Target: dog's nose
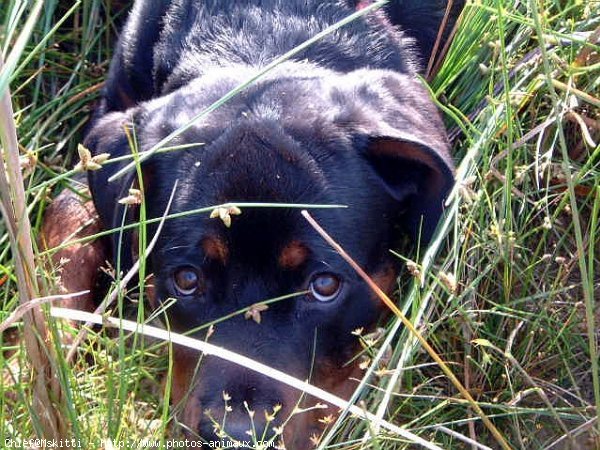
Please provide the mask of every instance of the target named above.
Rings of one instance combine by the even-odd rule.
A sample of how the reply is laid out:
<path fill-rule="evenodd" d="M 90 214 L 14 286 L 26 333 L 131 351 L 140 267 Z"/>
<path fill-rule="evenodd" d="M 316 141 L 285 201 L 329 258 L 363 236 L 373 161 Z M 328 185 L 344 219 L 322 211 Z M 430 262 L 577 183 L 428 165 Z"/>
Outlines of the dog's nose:
<path fill-rule="evenodd" d="M 293 415 L 293 409 L 299 399 L 299 393 L 288 386 L 275 382 L 264 375 L 242 369 L 214 358 L 208 357 L 203 362 L 198 377 L 198 381 L 192 389 L 186 401 L 182 421 L 188 428 L 189 434 L 208 441 L 240 441 L 252 444 L 256 441 L 264 441 L 279 442 L 278 434 L 283 430 L 279 428 Z"/>

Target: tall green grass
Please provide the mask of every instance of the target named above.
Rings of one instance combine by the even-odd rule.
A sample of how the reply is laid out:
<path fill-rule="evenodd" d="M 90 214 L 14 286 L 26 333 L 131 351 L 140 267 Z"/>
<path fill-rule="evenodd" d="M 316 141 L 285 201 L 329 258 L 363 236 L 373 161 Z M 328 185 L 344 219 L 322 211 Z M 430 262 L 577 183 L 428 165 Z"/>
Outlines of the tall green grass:
<path fill-rule="evenodd" d="M 447 214 L 429 247 L 410 254 L 395 248 L 395 254 L 420 272 L 418 280 L 407 273 L 400 278 L 396 302 L 446 362 L 513 449 L 600 448 L 600 390 L 597 346 L 600 240 L 600 2 L 575 0 L 530 1 L 487 0 L 468 3 L 460 19 L 454 40 L 430 82 L 430 90 L 444 114 L 458 164 L 456 187 L 448 203 Z M 67 186 L 85 127 L 106 71 L 117 31 L 125 12 L 108 1 L 44 1 L 37 20 L 33 15 L 38 2 L 10 0 L 0 3 L 0 48 L 6 64 L 0 75 L 0 91 L 10 85 L 25 179 L 27 208 L 36 237 L 48 199 Z M 169 348 L 160 342 L 136 340 L 128 333 L 114 333 L 109 329 L 91 330 L 72 364 L 65 362 L 58 333 L 74 333 L 67 325 L 46 317 L 55 338 L 57 375 L 66 397 L 61 414 L 69 426 L 69 437 L 77 437 L 85 448 L 103 448 L 101 439 L 168 439 L 180 436 L 168 404 L 164 401 L 161 377 L 171 364 Z M 444 448 L 467 448 L 475 445 L 499 448 L 499 444 L 414 337 L 395 318 L 381 324 L 384 331 L 367 353 L 374 364 L 357 395 L 357 405 Z M 30 360 L 19 338 L 24 326 L 19 321 L 1 336 L 0 371 L 0 439 L 36 437 L 40 429 L 31 409 Z M 320 448 L 410 448 L 411 444 L 369 422 L 343 414 L 320 441 Z M 15 263 L 5 225 L 0 223 L 1 322 L 18 307 Z M 39 271 L 40 281 L 52 293 L 53 275 Z"/>

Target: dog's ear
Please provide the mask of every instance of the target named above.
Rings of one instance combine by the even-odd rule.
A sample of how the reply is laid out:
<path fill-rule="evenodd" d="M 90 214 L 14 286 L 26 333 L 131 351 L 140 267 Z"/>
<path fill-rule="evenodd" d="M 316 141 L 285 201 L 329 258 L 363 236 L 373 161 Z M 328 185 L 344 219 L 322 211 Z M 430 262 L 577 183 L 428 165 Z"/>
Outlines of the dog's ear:
<path fill-rule="evenodd" d="M 129 172 L 117 180 L 111 182 L 107 179 L 129 163 L 131 159 L 125 157 L 124 161 L 105 163 L 101 169 L 88 172 L 88 183 L 93 196 L 94 204 L 105 230 L 116 229 L 109 237 L 112 263 L 116 266 L 119 261 L 120 271 L 127 271 L 133 264 L 132 247 L 134 243 L 133 232 L 125 230 L 121 233 L 119 228 L 134 221 L 137 216 L 137 207 L 120 204 L 119 200 L 127 197 L 136 175 L 135 170 Z M 84 146 L 90 150 L 93 156 L 106 153 L 113 159 L 131 154 L 131 150 L 125 127 L 131 128 L 132 117 L 129 113 L 113 112 L 102 117 L 94 124 L 84 140 Z"/>
<path fill-rule="evenodd" d="M 454 166 L 449 153 L 449 147 L 444 126 L 437 110 L 428 93 L 417 79 L 401 75 L 369 71 L 360 76 L 362 88 L 354 91 L 359 98 L 362 111 L 360 121 L 362 128 L 361 133 L 366 140 L 365 156 L 385 189 L 399 204 L 404 211 L 404 223 L 408 232 L 426 241 L 430 239 L 444 209 L 444 202 L 454 183 Z"/>
<path fill-rule="evenodd" d="M 374 137 L 369 140 L 367 157 L 387 192 L 402 205 L 404 218 L 403 222 L 408 231 L 415 237 L 419 236 L 425 241 L 430 239 L 444 209 L 444 202 L 453 184 L 453 174 L 452 167 L 438 152 L 435 147 L 431 147 L 429 143 L 420 142 L 410 135 L 400 137 L 399 135 Z"/>

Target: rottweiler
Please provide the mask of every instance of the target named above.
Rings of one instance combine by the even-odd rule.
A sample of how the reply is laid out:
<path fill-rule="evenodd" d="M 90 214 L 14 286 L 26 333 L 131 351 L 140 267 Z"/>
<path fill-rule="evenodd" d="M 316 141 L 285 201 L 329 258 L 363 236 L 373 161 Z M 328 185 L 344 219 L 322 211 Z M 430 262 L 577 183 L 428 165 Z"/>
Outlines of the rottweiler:
<path fill-rule="evenodd" d="M 245 203 L 342 205 L 346 208 L 311 209 L 311 214 L 386 292 L 393 292 L 399 267 L 389 251 L 403 235 L 424 242 L 430 238 L 443 211 L 443 203 L 453 183 L 453 166 L 443 122 L 418 75 L 431 51 L 446 4 L 437 0 L 393 1 L 333 31 L 259 77 L 218 108 L 195 121 L 166 145 L 171 149 L 154 154 L 141 164 L 142 187 L 135 169 L 112 181 L 108 180 L 131 160 L 124 160 L 89 172 L 89 185 L 103 228 L 113 229 L 138 219 L 136 207 L 119 203 L 135 185 L 144 195 L 147 218 L 163 216 L 173 192 L 170 214 L 213 206 Z M 252 358 L 344 397 L 357 385 L 349 378 L 360 377 L 353 359 L 360 346 L 352 330 L 372 328 L 386 310 L 361 278 L 331 249 L 294 207 L 234 207 L 217 218 L 207 213 L 185 215 L 167 220 L 147 263 L 153 275 L 151 302 L 155 309 L 168 302 L 166 321 L 171 329 L 184 333 L 260 302 L 293 293 L 298 295 L 270 304 L 257 321 L 240 314 L 218 323 L 208 337 L 205 331 L 194 333 L 197 337 Z M 108 152 L 113 159 L 148 150 L 238 86 L 256 76 L 273 61 L 334 24 L 370 5 L 369 1 L 335 0 L 136 0 L 118 42 L 99 107 L 84 144 L 95 156 Z M 173 401 L 183 405 L 182 420 L 189 436 L 210 441 L 224 437 L 247 442 L 249 430 L 268 438 L 297 405 L 300 392 L 215 357 L 198 355 L 177 347 L 174 360 Z M 282 436 L 288 449 L 308 449 L 311 435 L 319 432 L 319 424 L 307 414 L 293 419 Z M 110 246 L 111 259 L 124 271 L 135 259 L 137 240 L 134 232 L 115 233 Z M 156 233 L 156 223 L 148 228 L 149 237 Z M 251 422 L 249 410 L 257 411 Z"/>

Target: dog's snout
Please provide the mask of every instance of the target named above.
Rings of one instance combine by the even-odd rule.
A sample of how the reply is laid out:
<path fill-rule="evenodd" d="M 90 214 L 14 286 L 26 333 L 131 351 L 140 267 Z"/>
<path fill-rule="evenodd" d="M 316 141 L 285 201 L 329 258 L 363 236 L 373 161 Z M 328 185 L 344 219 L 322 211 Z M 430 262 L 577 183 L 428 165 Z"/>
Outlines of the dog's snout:
<path fill-rule="evenodd" d="M 243 396 L 236 399 L 226 396 L 227 400 L 224 405 L 208 407 L 203 417 L 198 424 L 197 434 L 209 442 L 218 441 L 246 443 L 254 443 L 258 441 L 270 440 L 280 433 L 278 429 L 285 420 L 282 413 L 283 405 L 278 402 L 254 404 L 250 402 Z"/>

